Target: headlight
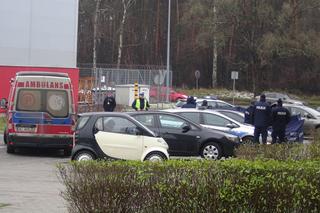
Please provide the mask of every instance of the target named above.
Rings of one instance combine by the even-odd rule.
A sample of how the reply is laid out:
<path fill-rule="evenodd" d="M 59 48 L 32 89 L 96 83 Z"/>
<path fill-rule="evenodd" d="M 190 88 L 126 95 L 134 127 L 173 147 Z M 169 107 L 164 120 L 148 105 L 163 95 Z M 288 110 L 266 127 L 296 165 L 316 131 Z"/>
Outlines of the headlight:
<path fill-rule="evenodd" d="M 228 135 L 227 134 L 226 138 L 231 141 L 234 142 L 239 143 L 240 141 L 239 137 L 238 136 Z"/>

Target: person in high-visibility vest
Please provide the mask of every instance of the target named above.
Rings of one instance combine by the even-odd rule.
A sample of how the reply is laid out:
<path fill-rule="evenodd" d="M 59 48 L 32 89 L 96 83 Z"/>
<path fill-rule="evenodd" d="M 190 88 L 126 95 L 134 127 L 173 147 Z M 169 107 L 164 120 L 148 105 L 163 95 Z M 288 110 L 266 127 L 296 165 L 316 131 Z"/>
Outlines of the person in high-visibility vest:
<path fill-rule="evenodd" d="M 141 111 L 146 110 L 146 111 L 148 110 L 150 106 L 148 100 L 144 98 L 144 93 L 142 92 L 140 93 L 139 94 L 139 98 L 135 99 L 132 104 L 132 108 L 136 110 L 137 111 Z"/>

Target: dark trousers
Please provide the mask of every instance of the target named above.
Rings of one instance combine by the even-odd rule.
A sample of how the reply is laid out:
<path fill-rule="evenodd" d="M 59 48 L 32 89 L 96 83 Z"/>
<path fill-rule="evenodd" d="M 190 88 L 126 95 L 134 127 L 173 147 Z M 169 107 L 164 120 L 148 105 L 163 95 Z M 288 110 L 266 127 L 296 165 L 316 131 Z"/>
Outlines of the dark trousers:
<path fill-rule="evenodd" d="M 261 133 L 262 139 L 262 141 L 265 145 L 267 141 L 267 127 L 259 127 L 255 126 L 254 133 L 254 141 L 255 143 L 259 143 L 259 138 Z"/>
<path fill-rule="evenodd" d="M 279 143 L 285 142 L 285 129 L 273 129 L 272 136 L 272 141 L 273 145 L 275 143 L 277 143 L 277 138 L 279 138 L 279 142 L 278 140 Z"/>

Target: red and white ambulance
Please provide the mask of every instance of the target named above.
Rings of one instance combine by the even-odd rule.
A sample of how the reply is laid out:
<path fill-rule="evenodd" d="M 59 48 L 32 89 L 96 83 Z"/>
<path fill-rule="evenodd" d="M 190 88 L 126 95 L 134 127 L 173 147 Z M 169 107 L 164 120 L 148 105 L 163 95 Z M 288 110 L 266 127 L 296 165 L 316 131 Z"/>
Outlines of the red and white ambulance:
<path fill-rule="evenodd" d="M 73 130 L 75 123 L 75 101 L 71 81 L 67 73 L 45 72 L 36 72 L 18 72 L 12 81 L 8 100 L 2 100 L 1 103 L 7 110 L 6 114 L 7 118 L 7 126 L 4 137 L 7 144 L 7 153 L 14 153 L 16 148 L 21 147 L 39 147 L 64 149 L 65 155 L 70 155 L 73 146 L 72 141 Z"/>

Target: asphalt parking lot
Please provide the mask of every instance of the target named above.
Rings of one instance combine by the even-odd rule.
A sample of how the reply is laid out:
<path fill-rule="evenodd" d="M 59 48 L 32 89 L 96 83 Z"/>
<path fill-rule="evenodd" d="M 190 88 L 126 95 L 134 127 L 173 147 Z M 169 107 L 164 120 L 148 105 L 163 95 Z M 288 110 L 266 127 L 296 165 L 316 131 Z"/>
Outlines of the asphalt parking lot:
<path fill-rule="evenodd" d="M 0 212 L 43 212 L 68 212 L 64 201 L 60 194 L 64 187 L 58 180 L 56 165 L 58 163 L 67 163 L 70 159 L 63 156 L 63 152 L 55 150 L 44 150 L 24 149 L 18 150 L 18 154 L 6 154 L 6 147 L 3 142 L 3 136 L 0 134 Z"/>

